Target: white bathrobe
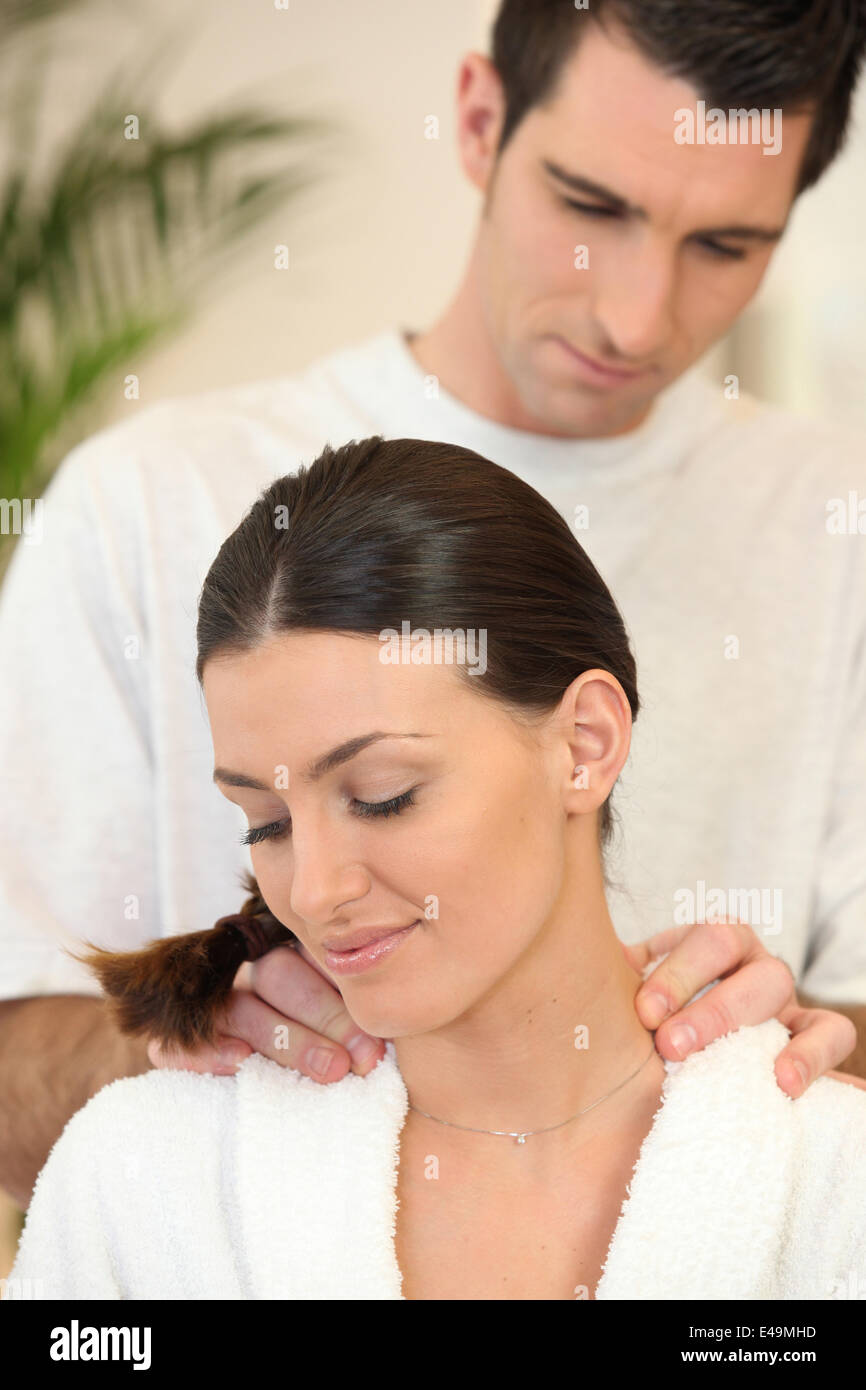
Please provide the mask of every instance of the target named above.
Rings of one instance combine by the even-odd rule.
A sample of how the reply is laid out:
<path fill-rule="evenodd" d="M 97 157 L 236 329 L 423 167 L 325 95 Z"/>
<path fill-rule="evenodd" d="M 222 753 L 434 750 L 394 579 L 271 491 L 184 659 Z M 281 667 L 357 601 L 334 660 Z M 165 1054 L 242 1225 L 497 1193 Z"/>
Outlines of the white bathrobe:
<path fill-rule="evenodd" d="M 44 1298 L 177 1300 L 204 1299 L 382 1300 L 403 1298 L 394 1242 L 399 1137 L 409 1103 L 392 1044 L 373 1073 L 324 1086 L 255 1053 L 229 1078 L 160 1069 L 112 1082 L 71 1118 L 39 1175 L 10 1279 Z M 866 1297 L 866 1092 L 830 1078 L 819 1079 L 795 1102 L 780 1092 L 773 1074 L 773 1060 L 789 1038 L 786 1028 L 774 1020 L 729 1034 L 681 1063 L 667 1063 L 661 1104 L 643 1142 L 595 1295 L 599 1299 L 820 1299 Z"/>

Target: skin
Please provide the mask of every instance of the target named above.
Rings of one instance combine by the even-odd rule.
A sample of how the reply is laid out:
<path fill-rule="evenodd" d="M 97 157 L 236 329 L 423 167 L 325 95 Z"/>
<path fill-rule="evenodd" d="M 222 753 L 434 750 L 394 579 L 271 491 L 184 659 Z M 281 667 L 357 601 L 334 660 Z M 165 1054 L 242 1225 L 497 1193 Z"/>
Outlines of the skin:
<path fill-rule="evenodd" d="M 469 53 L 460 65 L 457 95 L 458 148 L 464 172 L 483 195 L 483 209 L 464 275 L 451 304 L 429 331 L 409 341 L 416 360 L 447 391 L 480 414 L 516 429 L 560 437 L 610 437 L 640 426 L 657 396 L 727 332 L 758 289 L 775 246 L 773 239 L 719 234 L 734 225 L 781 234 L 789 217 L 811 116 L 784 114 L 782 153 L 765 157 L 759 145 L 677 145 L 672 138 L 675 110 L 694 105 L 699 94 L 682 80 L 668 78 L 634 51 L 622 35 L 590 26 L 551 100 L 527 113 L 499 158 L 496 153 L 505 99 L 497 72 L 485 56 Z M 719 921 L 664 932 L 624 954 L 636 969 L 668 951 L 635 999 L 640 1022 L 653 1029 L 661 1056 L 677 1060 L 734 1028 L 776 1016 L 792 1031 L 792 1040 L 776 1061 L 776 1077 L 783 1091 L 797 1097 L 817 1076 L 844 1065 L 853 1085 L 866 1075 L 866 1009 L 798 998 L 790 969 L 769 954 L 747 924 Z M 323 1082 L 370 1070 L 383 1054 L 379 1040 L 366 1060 L 344 1048 L 358 1033 L 344 1002 L 302 953 L 282 952 L 283 962 L 244 967 L 225 1017 L 225 1034 L 240 1061 L 254 1048 Z M 605 389 L 581 381 L 554 335 L 609 365 L 641 371 L 640 377 Z M 147 1051 L 153 1064 L 228 1071 L 212 1049 L 196 1054 L 162 1054 L 153 1043 Z M 592 180 L 642 212 L 628 213 L 608 199 L 577 192 L 550 173 L 550 166 Z M 275 1014 L 294 1021 L 292 1046 L 277 1053 L 269 1042 Z M 574 269 L 574 247 L 589 247 L 590 269 Z M 716 978 L 722 982 L 693 1005 L 688 1000 Z M 325 1047 L 327 1066 L 316 1072 L 310 1058 Z M 565 198 L 580 199 L 596 212 L 568 208 Z"/>
<path fill-rule="evenodd" d="M 273 826 L 277 834 L 251 848 L 259 886 L 274 915 L 291 922 L 316 970 L 332 980 L 322 939 L 362 926 L 419 924 L 398 950 L 361 975 L 338 977 L 346 1007 L 365 1032 L 392 1039 L 412 1104 L 462 1125 L 528 1130 L 553 1125 L 602 1097 L 645 1063 L 635 1079 L 579 1123 L 534 1137 L 519 1149 L 494 1136 L 447 1131 L 412 1111 L 401 1139 L 399 1253 L 406 1297 L 574 1297 L 575 1280 L 594 1289 L 639 1146 L 659 1102 L 664 1066 L 633 1006 L 639 979 L 620 947 L 605 901 L 596 817 L 627 756 L 632 722 L 627 700 L 617 680 L 605 671 L 586 671 L 570 685 L 555 713 L 528 726 L 466 686 L 450 666 L 384 666 L 377 639 L 307 632 L 282 635 L 254 651 L 208 662 L 203 681 L 222 793 L 242 807 L 252 828 Z M 303 770 L 326 751 L 374 731 L 423 734 L 377 741 L 311 784 Z M 515 1202 L 531 1202 L 548 1232 L 542 1253 L 537 1230 L 508 1233 L 504 1218 Z M 387 817 L 360 817 L 355 809 L 411 790 L 414 803 Z M 440 1183 L 424 1182 L 424 1165 L 431 1151 L 440 1163 Z M 226 772 L 259 781 L 265 790 L 236 786 Z M 587 769 L 589 788 L 572 785 L 577 763 Z M 589 1029 L 589 1048 L 575 1047 L 575 1029 Z M 582 1173 L 580 1192 L 565 1196 L 576 1169 Z M 439 916 L 426 919 L 425 903 L 436 896 Z M 286 788 L 274 786 L 281 767 L 287 768 Z"/>

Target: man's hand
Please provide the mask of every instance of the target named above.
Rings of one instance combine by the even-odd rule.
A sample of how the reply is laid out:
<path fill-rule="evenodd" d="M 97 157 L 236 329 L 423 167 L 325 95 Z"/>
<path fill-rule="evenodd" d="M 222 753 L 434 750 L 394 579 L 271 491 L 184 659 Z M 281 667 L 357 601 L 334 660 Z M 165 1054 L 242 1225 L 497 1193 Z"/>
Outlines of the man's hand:
<path fill-rule="evenodd" d="M 221 1021 L 216 1044 L 189 1051 L 162 1048 L 154 1039 L 148 1043 L 147 1054 L 154 1067 L 230 1075 L 254 1050 L 287 1067 L 296 1069 L 318 1082 L 340 1081 L 350 1070 L 365 1076 L 384 1056 L 384 1041 L 366 1036 L 351 1019 L 341 995 L 301 947 L 275 947 L 254 963 L 245 963 L 238 972 Z"/>
<path fill-rule="evenodd" d="M 731 1031 L 777 1017 L 793 1035 L 775 1061 L 775 1075 L 780 1088 L 793 1099 L 802 1094 L 812 1081 L 823 1073 L 866 1089 L 865 1080 L 831 1070 L 841 1064 L 857 1046 L 857 1029 L 850 1018 L 829 1009 L 803 1007 L 797 1000 L 795 982 L 788 965 L 768 952 L 748 923 L 723 921 L 670 928 L 637 945 L 622 947 L 630 964 L 640 974 L 655 957 L 670 953 L 651 973 L 636 993 L 635 1008 L 644 1026 L 656 1031 L 656 1048 L 662 1056 L 675 1062 Z M 695 994 L 715 981 L 720 981 L 692 1004 L 687 1003 Z"/>

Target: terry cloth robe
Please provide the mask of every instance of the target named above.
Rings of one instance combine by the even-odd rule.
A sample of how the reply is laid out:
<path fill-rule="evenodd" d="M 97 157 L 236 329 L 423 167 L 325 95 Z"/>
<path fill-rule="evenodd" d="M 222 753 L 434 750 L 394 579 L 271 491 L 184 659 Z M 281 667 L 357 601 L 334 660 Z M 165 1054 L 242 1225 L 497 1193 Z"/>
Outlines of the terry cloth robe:
<path fill-rule="evenodd" d="M 65 1299 L 208 1299 L 386 1300 L 403 1298 L 394 1242 L 399 1138 L 409 1102 L 391 1042 L 375 1071 L 323 1086 L 254 1052 L 229 1078 L 157 1069 L 104 1086 L 68 1123 L 38 1177 L 10 1280 L 29 1280 L 36 1297 Z M 866 1296 L 866 1092 L 830 1078 L 819 1079 L 795 1102 L 777 1088 L 772 1063 L 789 1036 L 776 1019 L 726 1035 L 680 1063 L 667 1063 L 661 1102 L 640 1151 L 595 1295 L 599 1299 L 828 1299 Z"/>

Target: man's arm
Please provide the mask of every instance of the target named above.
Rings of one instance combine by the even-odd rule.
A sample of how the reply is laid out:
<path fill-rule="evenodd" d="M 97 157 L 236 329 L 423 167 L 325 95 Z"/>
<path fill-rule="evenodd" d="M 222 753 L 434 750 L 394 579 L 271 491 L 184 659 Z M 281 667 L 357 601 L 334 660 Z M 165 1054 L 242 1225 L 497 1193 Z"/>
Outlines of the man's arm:
<path fill-rule="evenodd" d="M 97 943 L 139 945 L 162 930 L 156 861 L 153 738 L 150 722 L 146 660 L 128 659 L 127 638 L 137 636 L 147 651 L 148 624 L 139 592 L 134 525 L 118 508 L 109 484 L 133 453 L 126 434 L 106 430 L 71 451 L 45 489 L 45 535 L 32 545 L 22 536 L 0 588 L 0 645 L 7 657 L 0 688 L 0 983 L 0 1185 L 26 1206 L 37 1174 L 68 1119 L 110 1080 L 150 1068 L 144 1045 L 122 1037 L 109 1021 L 104 1000 L 87 992 L 88 973 L 64 951 L 85 937 Z M 127 919 L 125 909 L 132 892 L 148 906 L 141 918 Z"/>
<path fill-rule="evenodd" d="M 28 1204 L 36 1178 L 69 1118 L 101 1088 L 117 1078 L 139 1074 L 150 1068 L 145 1041 L 124 1037 L 111 1022 L 105 1002 L 100 998 L 69 994 L 0 1001 L 0 1186 L 25 1209 Z"/>

